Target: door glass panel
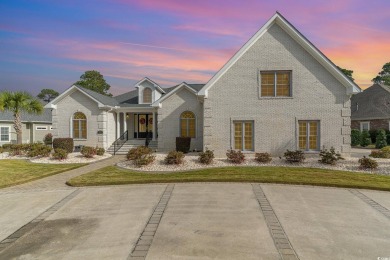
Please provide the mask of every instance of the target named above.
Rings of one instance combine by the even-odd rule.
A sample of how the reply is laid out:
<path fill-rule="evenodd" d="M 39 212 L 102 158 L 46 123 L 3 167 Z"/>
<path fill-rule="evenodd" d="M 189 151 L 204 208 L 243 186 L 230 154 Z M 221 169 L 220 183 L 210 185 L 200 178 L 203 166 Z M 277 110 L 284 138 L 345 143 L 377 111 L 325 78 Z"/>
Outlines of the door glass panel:
<path fill-rule="evenodd" d="M 252 128 L 252 123 L 248 122 L 244 124 L 245 126 L 245 133 L 244 137 L 245 145 L 245 150 L 251 150 L 253 149 L 252 145 L 253 146 L 252 142 L 253 138 L 252 133 L 253 133 Z"/>
<path fill-rule="evenodd" d="M 235 149 L 240 150 L 242 150 L 242 123 L 240 123 L 236 122 L 238 123 L 234 123 L 235 130 L 234 134 L 235 144 Z"/>
<path fill-rule="evenodd" d="M 149 132 L 153 132 L 153 117 L 154 116 L 150 115 L 148 117 L 148 130 Z"/>
<path fill-rule="evenodd" d="M 313 150 L 317 150 L 318 148 L 318 141 L 317 143 L 318 137 L 317 139 L 318 131 L 318 123 L 316 122 L 309 122 L 310 131 L 309 142 L 309 149 Z"/>
<path fill-rule="evenodd" d="M 307 131 L 307 123 L 305 122 L 299 122 L 299 149 L 305 150 L 306 149 Z"/>
<path fill-rule="evenodd" d="M 180 120 L 181 128 L 181 137 L 187 137 L 187 120 L 183 119 Z"/>
<path fill-rule="evenodd" d="M 139 132 L 143 132 L 142 133 L 146 132 L 147 121 L 145 120 L 147 120 L 146 115 L 142 114 L 144 115 L 139 115 Z"/>

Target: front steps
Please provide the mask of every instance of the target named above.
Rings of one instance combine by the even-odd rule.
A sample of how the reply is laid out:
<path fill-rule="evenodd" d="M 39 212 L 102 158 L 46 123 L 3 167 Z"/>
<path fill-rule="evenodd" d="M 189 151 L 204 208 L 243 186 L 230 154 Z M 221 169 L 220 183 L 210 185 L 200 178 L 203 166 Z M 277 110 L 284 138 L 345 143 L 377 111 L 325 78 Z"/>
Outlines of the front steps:
<path fill-rule="evenodd" d="M 145 144 L 145 140 L 127 140 L 123 145 L 116 153 L 116 155 L 125 155 L 130 149 L 135 148 L 139 146 L 144 146 Z M 153 141 L 151 140 L 148 147 L 152 149 L 153 151 L 158 149 L 158 141 Z M 113 154 L 114 154 L 114 147 L 112 144 L 107 150 L 108 153 Z"/>

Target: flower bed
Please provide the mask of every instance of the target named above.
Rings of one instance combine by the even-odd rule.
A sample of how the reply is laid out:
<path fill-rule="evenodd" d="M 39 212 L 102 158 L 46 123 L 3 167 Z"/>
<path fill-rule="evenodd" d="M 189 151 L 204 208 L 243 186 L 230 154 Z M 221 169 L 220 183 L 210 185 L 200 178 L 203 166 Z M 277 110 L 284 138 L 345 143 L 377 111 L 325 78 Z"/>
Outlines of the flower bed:
<path fill-rule="evenodd" d="M 70 153 L 68 154 L 68 158 L 64 160 L 57 160 L 51 157 L 38 157 L 30 158 L 26 156 L 9 156 L 9 155 L 10 154 L 7 152 L 0 154 L 0 159 L 22 159 L 29 160 L 34 163 L 41 163 L 56 164 L 60 164 L 81 163 L 89 163 L 97 161 L 108 158 L 112 156 L 111 154 L 105 153 L 104 155 L 100 156 L 97 155 L 92 158 L 84 158 L 82 154 L 78 152 Z"/>
<path fill-rule="evenodd" d="M 279 157 L 273 157 L 270 163 L 263 164 L 256 162 L 253 156 L 247 158 L 243 163 L 238 166 L 272 166 L 295 167 L 302 167 L 317 168 L 339 170 L 349 171 L 370 173 L 386 175 L 390 175 L 390 159 L 375 159 L 379 165 L 378 169 L 374 171 L 359 169 L 358 158 L 347 157 L 344 161 L 339 161 L 335 166 L 323 164 L 318 162 L 319 158 L 317 156 L 306 159 L 304 163 L 291 164 L 282 159 L 277 158 Z M 156 159 L 152 164 L 142 167 L 138 167 L 130 161 L 126 161 L 118 163 L 117 166 L 128 169 L 152 172 L 164 172 L 181 171 L 217 167 L 236 166 L 238 165 L 231 163 L 226 159 L 214 159 L 212 163 L 208 165 L 202 164 L 199 161 L 198 153 L 192 153 L 186 154 L 183 165 L 168 165 L 163 161 L 166 156 L 166 153 L 155 153 Z"/>

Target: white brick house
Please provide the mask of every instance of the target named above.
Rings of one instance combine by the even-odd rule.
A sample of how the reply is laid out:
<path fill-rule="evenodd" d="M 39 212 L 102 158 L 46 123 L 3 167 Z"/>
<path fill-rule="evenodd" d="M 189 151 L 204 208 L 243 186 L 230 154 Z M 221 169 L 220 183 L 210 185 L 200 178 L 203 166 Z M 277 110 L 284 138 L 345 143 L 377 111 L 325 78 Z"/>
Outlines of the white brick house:
<path fill-rule="evenodd" d="M 180 136 L 192 136 L 191 149 L 202 150 L 206 149 L 214 150 L 217 156 L 224 156 L 227 149 L 236 149 L 251 152 L 260 151 L 280 155 L 287 149 L 301 149 L 307 151 L 317 151 L 322 147 L 334 147 L 343 153 L 350 153 L 350 98 L 353 93 L 360 92 L 360 88 L 347 77 L 327 58 L 282 16 L 278 12 L 205 84 L 188 84 L 184 82 L 174 87 L 164 89 L 147 77 L 135 84 L 136 90 L 111 98 L 74 85 L 46 106 L 52 108 L 54 137 L 74 137 L 76 145 L 97 145 L 107 148 L 124 133 L 128 142 L 142 140 L 148 136 L 159 151 L 169 151 L 175 149 L 175 137 Z"/>

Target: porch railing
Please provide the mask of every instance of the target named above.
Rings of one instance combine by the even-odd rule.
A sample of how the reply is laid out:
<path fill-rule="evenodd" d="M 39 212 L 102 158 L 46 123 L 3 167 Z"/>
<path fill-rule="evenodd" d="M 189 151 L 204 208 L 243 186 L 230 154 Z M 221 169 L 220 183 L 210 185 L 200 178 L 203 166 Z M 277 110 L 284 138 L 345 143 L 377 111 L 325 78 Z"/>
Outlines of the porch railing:
<path fill-rule="evenodd" d="M 118 139 L 114 141 L 113 146 L 115 147 L 113 147 L 114 149 L 113 154 L 115 155 L 118 150 L 125 144 L 128 139 L 128 131 L 125 131 Z"/>

